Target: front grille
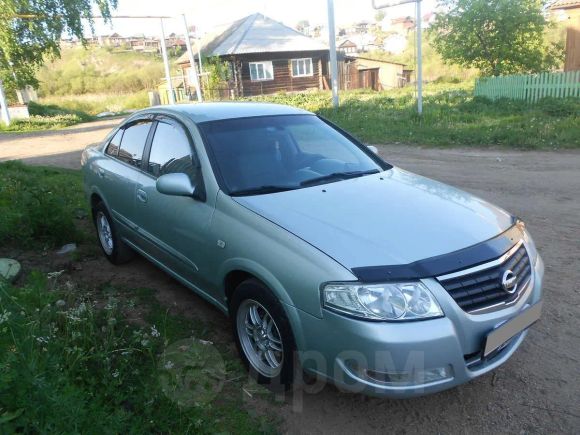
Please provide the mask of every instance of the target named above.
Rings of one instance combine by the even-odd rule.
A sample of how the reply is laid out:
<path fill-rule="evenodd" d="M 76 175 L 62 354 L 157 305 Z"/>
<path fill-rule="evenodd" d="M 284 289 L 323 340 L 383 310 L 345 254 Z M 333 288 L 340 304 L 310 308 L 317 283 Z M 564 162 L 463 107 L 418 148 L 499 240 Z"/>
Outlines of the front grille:
<path fill-rule="evenodd" d="M 481 266 L 467 270 L 464 275 L 460 272 L 437 278 L 440 283 L 464 311 L 471 312 L 502 304 L 508 304 L 515 301 L 524 290 L 530 280 L 532 271 L 528 254 L 523 244 L 513 248 L 511 253 L 505 254 L 497 260 L 490 262 L 490 267 Z M 506 270 L 510 270 L 516 275 L 516 291 L 512 294 L 503 289 L 502 282 L 503 276 Z"/>

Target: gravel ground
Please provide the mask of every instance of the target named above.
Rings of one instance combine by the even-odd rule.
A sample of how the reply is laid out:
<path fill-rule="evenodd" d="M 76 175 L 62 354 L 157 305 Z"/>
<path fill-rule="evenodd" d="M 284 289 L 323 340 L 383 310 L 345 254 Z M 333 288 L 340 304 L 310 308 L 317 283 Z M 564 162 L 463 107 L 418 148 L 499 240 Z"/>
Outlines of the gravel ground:
<path fill-rule="evenodd" d="M 330 386 L 315 395 L 297 393 L 265 411 L 280 414 L 284 422 L 282 432 L 295 433 L 580 433 L 580 277 L 578 253 L 580 249 L 580 152 L 521 152 L 497 150 L 445 150 L 398 146 L 380 146 L 380 152 L 390 162 L 405 169 L 454 185 L 499 205 L 523 218 L 527 223 L 546 265 L 543 319 L 531 329 L 525 342 L 511 359 L 496 371 L 458 388 L 430 396 L 409 400 L 383 400 L 342 393 Z M 206 319 L 216 327 L 216 334 L 223 340 L 231 340 L 217 311 L 140 258 L 124 268 L 114 268 L 100 258 L 70 272 L 72 276 L 117 284 L 146 281 L 149 287 L 157 288 L 159 299 L 183 311 Z M 87 144 L 101 139 L 118 120 L 82 126 L 65 133 L 52 132 L 46 135 L 1 135 L 0 140 L 0 160 L 21 158 L 30 163 L 78 168 L 81 150 Z"/>

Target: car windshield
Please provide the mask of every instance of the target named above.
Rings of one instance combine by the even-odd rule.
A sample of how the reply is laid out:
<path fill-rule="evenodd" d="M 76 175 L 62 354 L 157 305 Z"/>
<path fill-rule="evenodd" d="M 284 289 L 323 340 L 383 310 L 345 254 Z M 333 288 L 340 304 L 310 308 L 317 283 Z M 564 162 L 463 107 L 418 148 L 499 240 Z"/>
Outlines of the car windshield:
<path fill-rule="evenodd" d="M 271 193 L 302 188 L 380 172 L 384 168 L 349 138 L 314 115 L 283 115 L 233 119 L 207 122 L 200 124 L 213 157 L 226 189 L 230 195 L 251 195 Z"/>

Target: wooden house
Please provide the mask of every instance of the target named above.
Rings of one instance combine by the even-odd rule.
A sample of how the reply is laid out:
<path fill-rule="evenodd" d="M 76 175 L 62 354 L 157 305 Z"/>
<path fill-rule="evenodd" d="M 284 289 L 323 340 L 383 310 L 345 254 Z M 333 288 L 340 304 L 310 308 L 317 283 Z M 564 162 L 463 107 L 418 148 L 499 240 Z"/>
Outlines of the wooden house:
<path fill-rule="evenodd" d="M 325 45 L 283 24 L 261 14 L 253 14 L 228 25 L 201 43 L 203 56 L 217 58 L 227 63 L 231 73 L 227 89 L 223 90 L 224 95 L 239 96 L 249 96 L 274 93 L 284 91 L 288 92 L 315 89 L 324 89 L 327 85 L 329 50 Z M 186 52 L 177 60 L 191 89 L 191 66 Z"/>

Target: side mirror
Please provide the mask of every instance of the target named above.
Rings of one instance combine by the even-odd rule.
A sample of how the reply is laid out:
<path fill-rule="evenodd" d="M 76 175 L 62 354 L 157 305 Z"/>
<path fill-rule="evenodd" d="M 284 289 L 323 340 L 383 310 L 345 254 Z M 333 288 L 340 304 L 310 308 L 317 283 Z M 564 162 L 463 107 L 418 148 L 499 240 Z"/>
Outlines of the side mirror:
<path fill-rule="evenodd" d="M 378 148 L 376 146 L 372 145 L 367 145 L 367 148 L 373 152 L 374 154 L 378 154 Z"/>
<path fill-rule="evenodd" d="M 157 191 L 163 194 L 175 196 L 189 196 L 193 197 L 195 193 L 195 188 L 189 176 L 183 173 L 171 173 L 160 176 L 157 180 L 156 185 Z"/>

